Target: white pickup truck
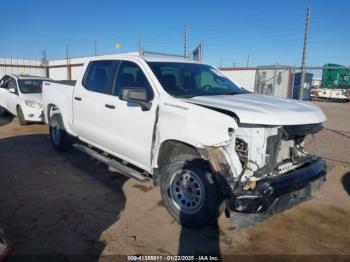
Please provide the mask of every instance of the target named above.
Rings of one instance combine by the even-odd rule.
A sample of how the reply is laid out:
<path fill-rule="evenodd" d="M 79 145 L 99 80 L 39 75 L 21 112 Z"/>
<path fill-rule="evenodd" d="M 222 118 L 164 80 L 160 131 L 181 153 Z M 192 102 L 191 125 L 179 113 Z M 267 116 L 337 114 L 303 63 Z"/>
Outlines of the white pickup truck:
<path fill-rule="evenodd" d="M 166 56 L 129 54 L 108 56 L 91 59 L 85 63 L 83 73 L 74 86 L 43 82 L 43 108 L 45 120 L 50 126 L 50 135 L 53 146 L 60 151 L 68 150 L 73 146 L 106 164 L 109 168 L 141 181 L 152 179 L 155 185 L 159 185 L 163 202 L 172 216 L 183 225 L 191 227 L 200 227 L 214 222 L 224 210 L 234 227 L 251 226 L 311 198 L 324 181 L 326 174 L 326 163 L 318 157 L 305 152 L 303 145 L 306 137 L 319 131 L 326 118 L 323 112 L 312 103 L 246 93 L 217 69 L 212 66 L 180 58 Z"/>

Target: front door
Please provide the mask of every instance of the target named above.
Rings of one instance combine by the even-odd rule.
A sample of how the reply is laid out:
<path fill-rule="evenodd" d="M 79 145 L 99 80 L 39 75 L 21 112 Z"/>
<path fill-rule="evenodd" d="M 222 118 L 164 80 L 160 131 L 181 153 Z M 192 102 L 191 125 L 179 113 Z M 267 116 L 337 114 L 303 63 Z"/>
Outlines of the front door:
<path fill-rule="evenodd" d="M 16 115 L 17 114 L 16 109 L 16 108 L 19 103 L 19 91 L 18 89 L 16 80 L 14 78 L 10 77 L 10 78 L 7 85 L 7 91 L 8 91 L 6 95 L 6 108 L 12 113 Z"/>
<path fill-rule="evenodd" d="M 108 136 L 109 144 L 109 148 L 122 158 L 149 171 L 151 170 L 151 162 L 152 140 L 156 116 L 156 111 L 157 105 L 152 88 L 149 81 L 140 66 L 133 62 L 127 61 L 122 61 L 119 68 L 113 93 L 114 97 L 110 97 L 108 103 L 114 107 L 105 110 L 105 115 L 110 120 L 103 125 L 109 132 Z M 151 109 L 147 111 L 143 111 L 140 105 L 136 103 L 123 101 L 119 99 L 119 93 L 122 88 L 144 88 L 147 92 L 149 101 L 153 102 Z"/>

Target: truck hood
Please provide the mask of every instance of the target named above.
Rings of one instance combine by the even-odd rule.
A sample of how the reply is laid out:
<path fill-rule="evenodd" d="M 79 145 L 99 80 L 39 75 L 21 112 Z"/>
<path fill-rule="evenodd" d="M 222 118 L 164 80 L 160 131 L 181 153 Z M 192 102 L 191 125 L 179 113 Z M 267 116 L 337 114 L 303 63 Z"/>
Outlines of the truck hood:
<path fill-rule="evenodd" d="M 42 94 L 40 93 L 28 93 L 24 94 L 22 93 L 23 98 L 26 100 L 36 101 L 37 102 L 42 103 Z"/>
<path fill-rule="evenodd" d="M 317 106 L 310 102 L 299 101 L 290 99 L 285 99 L 269 96 L 253 94 L 243 94 L 239 95 L 229 95 L 207 96 L 199 96 L 183 100 L 187 102 L 212 108 L 230 111 L 237 115 L 241 123 L 251 124 L 274 125 L 295 125 L 319 123 L 324 122 L 326 118 L 322 110 Z"/>

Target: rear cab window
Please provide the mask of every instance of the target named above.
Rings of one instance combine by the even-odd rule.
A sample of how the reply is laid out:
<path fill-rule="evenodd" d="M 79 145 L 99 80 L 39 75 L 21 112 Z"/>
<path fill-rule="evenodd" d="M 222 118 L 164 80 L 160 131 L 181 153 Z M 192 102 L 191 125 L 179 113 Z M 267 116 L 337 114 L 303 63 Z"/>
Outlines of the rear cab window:
<path fill-rule="evenodd" d="M 87 69 L 83 79 L 83 86 L 88 90 L 95 92 L 106 94 L 112 94 L 114 81 L 116 72 L 120 62 L 116 60 L 103 60 L 99 61 L 94 61 L 90 62 Z"/>

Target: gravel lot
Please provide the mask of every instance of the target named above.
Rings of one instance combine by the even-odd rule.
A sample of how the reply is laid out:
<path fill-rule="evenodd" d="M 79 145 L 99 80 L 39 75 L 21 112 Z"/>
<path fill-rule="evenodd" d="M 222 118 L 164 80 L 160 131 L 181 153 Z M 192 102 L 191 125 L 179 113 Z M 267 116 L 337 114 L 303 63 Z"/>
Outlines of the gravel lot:
<path fill-rule="evenodd" d="M 224 257 L 231 254 L 268 255 L 311 255 L 350 255 L 350 104 L 324 103 L 316 103 L 324 109 L 328 118 L 323 131 L 307 141 L 307 149 L 320 155 L 326 159 L 329 167 L 328 180 L 316 198 L 252 228 L 238 230 L 231 227 L 228 220 L 224 216 L 220 217 L 218 225 L 198 230 L 182 228 L 170 216 L 162 205 L 158 188 L 153 188 L 152 184 L 141 184 L 116 173 L 109 172 L 105 166 L 74 150 L 63 154 L 54 151 L 49 141 L 46 125 L 19 126 L 17 119 L 9 116 L 0 120 L 0 226 L 15 245 L 15 255 L 55 255 L 65 261 L 70 259 L 70 255 L 94 255 L 108 261 L 106 255 L 157 254 L 161 255 L 194 254 L 220 254 Z"/>

